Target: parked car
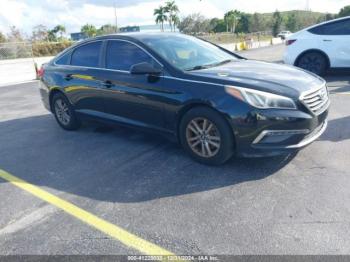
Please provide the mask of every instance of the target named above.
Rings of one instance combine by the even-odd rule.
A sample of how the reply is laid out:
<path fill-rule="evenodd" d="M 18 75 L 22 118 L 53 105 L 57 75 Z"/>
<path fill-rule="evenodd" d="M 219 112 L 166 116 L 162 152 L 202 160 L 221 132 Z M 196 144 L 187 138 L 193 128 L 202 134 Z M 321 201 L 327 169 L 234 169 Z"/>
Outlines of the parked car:
<path fill-rule="evenodd" d="M 284 54 L 284 62 L 287 64 L 294 65 L 322 76 L 329 68 L 350 68 L 350 16 L 333 20 L 309 27 L 294 34 L 288 38 L 286 42 L 287 48 Z"/>
<path fill-rule="evenodd" d="M 91 118 L 107 122 L 149 129 L 166 135 L 180 142 L 186 151 L 195 159 L 203 163 L 216 165 L 226 162 L 232 155 L 243 156 L 269 156 L 293 152 L 309 144 L 320 136 L 326 128 L 329 102 L 327 87 L 323 79 L 294 67 L 245 59 L 218 46 L 190 36 L 172 33 L 156 33 L 152 34 L 134 33 L 97 37 L 77 44 L 65 50 L 39 71 L 41 81 L 40 88 L 42 99 L 46 108 L 54 114 L 59 125 L 66 130 L 78 129 L 82 119 Z"/>
<path fill-rule="evenodd" d="M 279 37 L 283 40 L 284 40 L 291 35 L 293 34 L 289 31 L 282 31 L 276 36 Z"/>

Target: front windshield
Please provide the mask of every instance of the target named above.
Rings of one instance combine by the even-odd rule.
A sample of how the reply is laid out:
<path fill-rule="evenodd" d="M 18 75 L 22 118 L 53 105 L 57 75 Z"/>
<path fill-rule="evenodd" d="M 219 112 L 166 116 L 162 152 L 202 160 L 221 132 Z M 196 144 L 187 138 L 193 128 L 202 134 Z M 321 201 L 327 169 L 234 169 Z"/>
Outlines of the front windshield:
<path fill-rule="evenodd" d="M 163 37 L 157 38 L 150 37 L 150 38 L 143 39 L 143 42 L 174 66 L 179 69 L 184 70 L 193 70 L 202 69 L 219 65 L 237 59 L 236 57 L 209 43 L 191 36 L 181 35 L 164 35 Z"/>

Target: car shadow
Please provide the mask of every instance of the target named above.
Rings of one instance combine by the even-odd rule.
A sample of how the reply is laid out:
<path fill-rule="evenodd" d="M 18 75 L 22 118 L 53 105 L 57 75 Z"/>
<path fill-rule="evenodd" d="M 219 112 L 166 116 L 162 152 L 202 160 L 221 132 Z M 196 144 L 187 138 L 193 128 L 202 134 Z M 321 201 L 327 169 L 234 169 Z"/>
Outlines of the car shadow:
<path fill-rule="evenodd" d="M 336 118 L 338 119 L 333 119 L 328 121 L 328 126 L 326 132 L 318 139 L 321 140 L 326 141 L 337 142 L 345 140 L 350 139 L 350 116 L 345 116 L 347 117 Z"/>
<path fill-rule="evenodd" d="M 86 125 L 76 132 L 65 131 L 59 128 L 51 114 L 39 116 L 0 122 L 0 168 L 36 185 L 47 187 L 59 191 L 103 201 L 128 203 L 145 201 L 173 196 L 178 196 L 232 186 L 245 182 L 259 180 L 274 174 L 292 160 L 294 155 L 270 158 L 246 159 L 234 158 L 225 165 L 218 167 L 205 166 L 195 162 L 186 155 L 180 146 L 154 134 L 143 133 L 132 129 L 117 127 L 107 127 L 102 125 L 92 124 Z"/>

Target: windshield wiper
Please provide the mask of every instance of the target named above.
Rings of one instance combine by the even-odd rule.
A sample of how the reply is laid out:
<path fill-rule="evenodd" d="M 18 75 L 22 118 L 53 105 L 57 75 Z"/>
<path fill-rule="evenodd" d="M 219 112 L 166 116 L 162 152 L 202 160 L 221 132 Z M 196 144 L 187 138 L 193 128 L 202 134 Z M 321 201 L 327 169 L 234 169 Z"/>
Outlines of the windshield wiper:
<path fill-rule="evenodd" d="M 216 63 L 203 65 L 199 65 L 189 68 L 185 69 L 185 71 L 189 71 L 198 70 L 207 69 L 211 67 L 214 67 L 228 63 L 234 61 L 231 59 L 226 59 L 228 60 L 221 61 Z"/>
<path fill-rule="evenodd" d="M 226 59 L 228 60 L 224 60 L 220 62 L 214 64 L 211 66 L 217 66 L 232 62 L 234 60 L 232 59 Z"/>
<path fill-rule="evenodd" d="M 210 67 L 211 66 L 205 65 L 196 65 L 196 66 L 184 69 L 186 70 L 184 71 L 190 71 L 197 70 L 206 69 Z"/>

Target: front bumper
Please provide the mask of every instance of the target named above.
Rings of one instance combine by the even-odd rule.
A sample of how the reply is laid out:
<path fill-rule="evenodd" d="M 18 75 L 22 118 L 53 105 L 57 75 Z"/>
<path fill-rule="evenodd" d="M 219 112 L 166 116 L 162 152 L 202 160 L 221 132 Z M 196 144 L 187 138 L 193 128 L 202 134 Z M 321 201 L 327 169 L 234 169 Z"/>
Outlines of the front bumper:
<path fill-rule="evenodd" d="M 233 125 L 238 128 L 234 129 L 235 134 L 237 155 L 245 157 L 255 157 L 272 156 L 291 153 L 296 151 L 310 144 L 320 137 L 325 131 L 327 127 L 328 108 L 318 115 L 315 115 L 301 111 L 291 110 L 273 110 L 252 112 L 249 121 L 240 121 L 240 125 L 237 125 L 237 119 L 234 119 Z"/>
<path fill-rule="evenodd" d="M 272 148 L 283 149 L 297 149 L 302 148 L 308 145 L 317 139 L 323 134 L 327 127 L 327 119 L 321 125 L 314 130 L 310 131 L 306 129 L 300 130 L 266 130 L 261 133 L 253 142 L 252 147 L 258 148 L 262 148 L 266 147 L 270 149 Z M 298 135 L 302 135 L 302 134 L 306 135 L 301 141 L 296 144 L 277 145 L 277 146 L 272 143 L 264 143 L 263 141 L 269 139 L 267 138 L 281 137 L 285 140 L 293 136 Z M 288 137 L 285 139 L 283 138 Z"/>

